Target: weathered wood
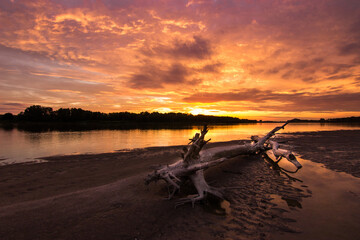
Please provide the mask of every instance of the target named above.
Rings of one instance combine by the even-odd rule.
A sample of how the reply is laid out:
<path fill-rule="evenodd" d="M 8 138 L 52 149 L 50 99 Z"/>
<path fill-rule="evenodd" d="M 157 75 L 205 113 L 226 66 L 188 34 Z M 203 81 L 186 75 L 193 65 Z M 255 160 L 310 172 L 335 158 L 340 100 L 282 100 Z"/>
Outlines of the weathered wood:
<path fill-rule="evenodd" d="M 271 149 L 278 163 L 283 157 L 285 158 L 290 162 L 294 164 L 297 168 L 298 169 L 300 169 L 302 166 L 296 159 L 295 155 L 290 151 L 288 150 L 278 148 L 280 147 L 279 143 L 275 142 L 276 141 L 269 140 L 269 143 L 272 149 Z"/>
<path fill-rule="evenodd" d="M 189 202 L 196 203 L 194 202 L 204 198 L 207 192 L 209 192 L 217 196 L 222 197 L 222 194 L 209 186 L 204 179 L 203 170 L 220 163 L 226 160 L 224 158 L 220 158 L 214 159 L 207 161 L 201 162 L 200 156 L 200 152 L 205 144 L 210 140 L 205 141 L 204 138 L 209 129 L 205 125 L 201 132 L 201 134 L 197 134 L 191 139 L 189 148 L 185 148 L 182 155 L 183 159 L 172 164 L 163 167 L 158 170 L 156 170 L 151 174 L 149 174 L 145 180 L 145 183 L 148 184 L 153 181 L 156 181 L 161 179 L 165 181 L 168 185 L 169 189 L 169 199 L 171 199 L 176 192 L 180 188 L 179 184 L 182 182 L 181 178 L 186 177 L 190 178 L 193 183 L 197 189 L 199 196 L 191 198 L 181 199 L 178 204 L 179 205 Z"/>
<path fill-rule="evenodd" d="M 204 177 L 204 170 L 210 167 L 221 163 L 229 159 L 240 155 L 244 155 L 260 153 L 265 153 L 269 150 L 273 152 L 277 162 L 281 160 L 283 157 L 294 164 L 299 169 L 301 168 L 301 164 L 296 160 L 296 158 L 292 152 L 287 150 L 281 149 L 278 143 L 270 139 L 277 132 L 285 127 L 290 121 L 288 121 L 281 126 L 275 128 L 261 138 L 257 136 L 251 136 L 252 143 L 227 147 L 217 147 L 202 151 L 203 146 L 211 140 L 204 139 L 208 129 L 206 126 L 190 140 L 189 147 L 183 149 L 182 159 L 170 165 L 163 166 L 146 177 L 145 181 L 146 185 L 153 181 L 163 180 L 167 183 L 169 190 L 169 199 L 171 199 L 180 188 L 181 183 L 183 183 L 185 178 L 187 178 L 191 180 L 197 190 L 198 194 L 197 196 L 180 199 L 177 203 L 176 206 L 191 202 L 194 207 L 194 202 L 201 200 L 209 193 L 222 199 L 223 195 L 220 190 L 212 187 L 207 184 Z"/>

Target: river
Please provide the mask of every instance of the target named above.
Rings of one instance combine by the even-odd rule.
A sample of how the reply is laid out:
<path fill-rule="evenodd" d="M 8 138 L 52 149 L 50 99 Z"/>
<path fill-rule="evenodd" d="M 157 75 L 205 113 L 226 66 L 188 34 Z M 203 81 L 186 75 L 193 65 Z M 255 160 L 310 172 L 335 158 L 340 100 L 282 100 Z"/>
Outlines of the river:
<path fill-rule="evenodd" d="M 57 155 L 97 153 L 112 152 L 120 150 L 125 150 L 156 146 L 163 146 L 182 145 L 187 144 L 189 138 L 193 136 L 199 130 L 200 126 L 192 126 L 187 128 L 175 129 L 140 129 L 118 130 L 98 130 L 76 131 L 51 131 L 39 132 L 20 130 L 16 128 L 8 129 L 0 128 L 0 166 L 9 164 L 40 161 L 37 158 L 48 156 Z M 265 134 L 276 126 L 281 125 L 278 123 L 258 123 L 256 124 L 216 125 L 210 126 L 210 130 L 206 137 L 213 139 L 210 142 L 216 142 L 247 139 L 252 135 L 261 135 Z M 304 123 L 292 123 L 279 133 L 344 130 L 360 129 L 360 125 L 338 124 Z"/>

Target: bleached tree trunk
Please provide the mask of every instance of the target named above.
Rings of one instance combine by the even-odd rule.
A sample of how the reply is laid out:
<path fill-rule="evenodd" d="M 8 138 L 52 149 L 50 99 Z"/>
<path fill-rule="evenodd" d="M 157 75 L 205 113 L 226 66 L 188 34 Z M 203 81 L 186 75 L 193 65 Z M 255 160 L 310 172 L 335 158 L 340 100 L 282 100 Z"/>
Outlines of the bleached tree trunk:
<path fill-rule="evenodd" d="M 231 158 L 241 155 L 253 154 L 265 152 L 271 149 L 278 162 L 284 157 L 295 165 L 298 169 L 301 168 L 301 164 L 297 161 L 295 156 L 289 151 L 278 148 L 280 147 L 278 143 L 270 139 L 278 131 L 286 126 L 291 121 L 288 121 L 280 127 L 275 128 L 260 139 L 258 136 L 251 136 L 252 143 L 227 147 L 217 147 L 202 151 L 203 146 L 209 141 L 204 139 L 208 129 L 206 125 L 205 127 L 191 139 L 189 147 L 183 149 L 182 159 L 170 165 L 164 166 L 150 174 L 145 178 L 145 183 L 148 184 L 153 181 L 163 180 L 168 184 L 169 190 L 169 199 L 171 199 L 180 188 L 181 183 L 187 178 L 191 180 L 198 192 L 198 196 L 181 199 L 177 202 L 177 206 L 190 202 L 194 205 L 195 202 L 201 200 L 206 197 L 208 193 L 216 196 L 222 199 L 223 195 L 220 190 L 212 187 L 207 184 L 204 177 L 204 170 L 210 167 L 221 163 Z"/>

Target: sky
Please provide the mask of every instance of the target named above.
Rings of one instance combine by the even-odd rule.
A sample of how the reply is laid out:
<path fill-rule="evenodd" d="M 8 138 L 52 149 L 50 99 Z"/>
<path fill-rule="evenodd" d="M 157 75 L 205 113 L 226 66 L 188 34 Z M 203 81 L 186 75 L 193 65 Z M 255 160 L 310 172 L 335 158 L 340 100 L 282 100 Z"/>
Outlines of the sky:
<path fill-rule="evenodd" d="M 229 116 L 261 120 L 281 120 L 293 118 L 314 119 L 360 116 L 360 0 L 217 0 L 180 0 L 176 1 L 126 0 L 26 0 L 0 0 L 0 113 L 12 112 L 16 114 L 32 104 L 55 108 L 82 108 L 88 110 L 106 112 L 141 111 L 176 112 Z"/>

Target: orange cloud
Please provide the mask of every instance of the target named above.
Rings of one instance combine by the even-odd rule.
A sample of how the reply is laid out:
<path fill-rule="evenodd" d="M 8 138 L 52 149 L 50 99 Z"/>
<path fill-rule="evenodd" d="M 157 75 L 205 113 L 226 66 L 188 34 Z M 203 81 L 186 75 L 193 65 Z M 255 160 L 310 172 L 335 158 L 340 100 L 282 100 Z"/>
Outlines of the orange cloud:
<path fill-rule="evenodd" d="M 117 1 L 113 0 L 93 1 L 57 1 L 47 0 L 27 1 L 23 0 L 15 1 L 3 0 L 0 4 L 0 94 L 0 111 L 19 112 L 27 104 L 39 104 L 63 107 L 74 105 L 92 110 L 111 111 L 140 111 L 167 110 L 202 113 L 272 118 L 274 114 L 284 117 L 295 114 L 305 117 L 322 117 L 323 113 L 341 116 L 359 115 L 360 59 L 359 47 L 360 37 L 359 2 L 335 0 L 323 1 L 209 1 Z"/>

